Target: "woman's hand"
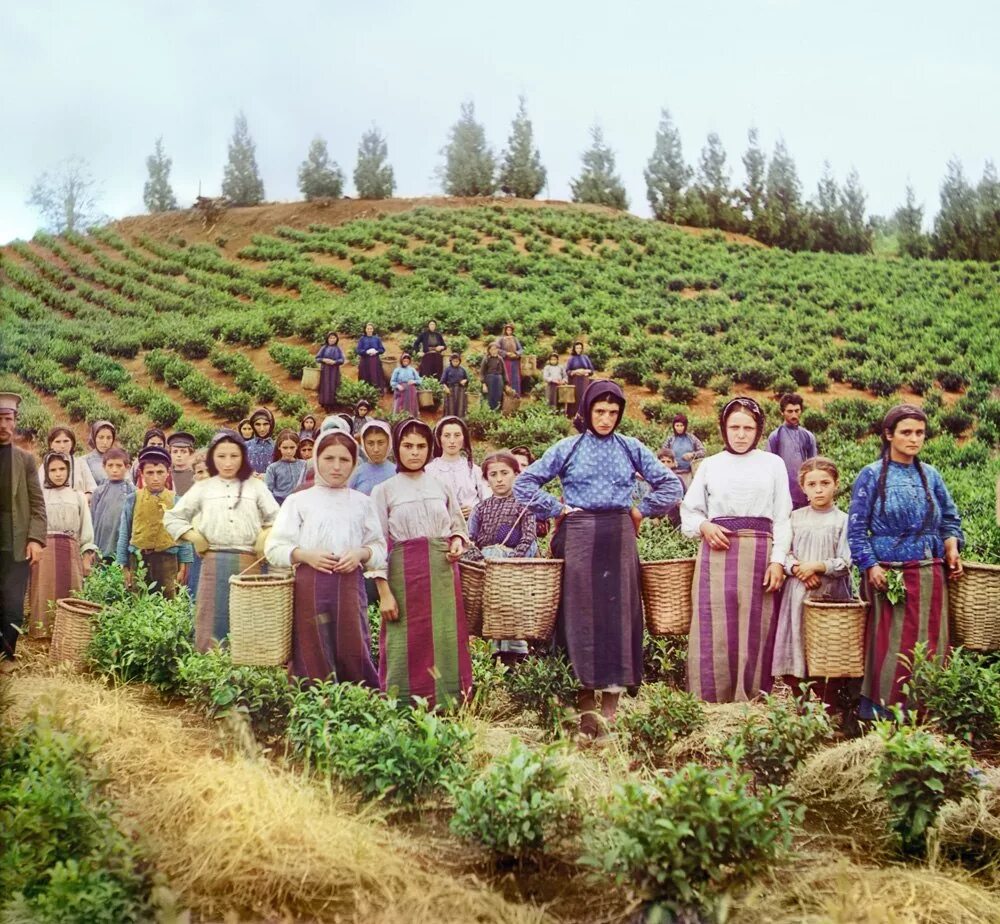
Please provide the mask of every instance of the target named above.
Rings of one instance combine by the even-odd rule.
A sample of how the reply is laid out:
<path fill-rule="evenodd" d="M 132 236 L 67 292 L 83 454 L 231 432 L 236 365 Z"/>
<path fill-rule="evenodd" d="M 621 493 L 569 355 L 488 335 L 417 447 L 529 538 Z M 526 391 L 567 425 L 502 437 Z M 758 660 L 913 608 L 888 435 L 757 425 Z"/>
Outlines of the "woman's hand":
<path fill-rule="evenodd" d="M 179 566 L 176 578 L 177 583 L 183 585 L 187 583 L 189 568 L 188 564 L 182 562 Z"/>
<path fill-rule="evenodd" d="M 798 563 L 792 570 L 793 574 L 798 578 L 804 582 L 808 582 L 809 578 L 825 573 L 826 568 L 824 563 L 820 561 L 810 562 Z"/>
<path fill-rule="evenodd" d="M 95 554 L 92 550 L 84 552 L 82 556 L 83 566 L 83 572 L 84 576 L 89 575 L 94 566 Z"/>
<path fill-rule="evenodd" d="M 629 512 L 630 517 L 632 521 L 636 536 L 638 536 L 640 531 L 641 525 L 643 520 L 643 516 L 637 507 L 632 507 Z"/>
<path fill-rule="evenodd" d="M 342 574 L 347 573 L 351 573 L 361 568 L 366 561 L 370 558 L 370 552 L 365 548 L 358 548 L 347 550 L 338 557 L 335 558 L 336 563 L 333 568 L 333 572 Z"/>
<path fill-rule="evenodd" d="M 718 525 L 706 520 L 701 524 L 700 531 L 703 538 L 713 550 L 728 550 L 730 546 L 729 535 L 725 529 Z"/>
<path fill-rule="evenodd" d="M 888 584 L 886 572 L 880 565 L 874 565 L 866 571 L 868 581 L 876 590 L 883 591 L 887 590 Z"/>
<path fill-rule="evenodd" d="M 488 388 L 485 382 L 482 386 L 482 391 L 483 395 L 488 393 Z"/>
<path fill-rule="evenodd" d="M 473 508 L 471 505 L 464 505 L 460 507 L 463 517 L 468 520 Z"/>
<path fill-rule="evenodd" d="M 398 621 L 400 615 L 397 602 L 386 582 L 380 580 L 379 585 L 379 594 L 380 610 L 382 618 L 391 622 Z"/>
<path fill-rule="evenodd" d="M 776 592 L 781 589 L 785 578 L 784 569 L 780 563 L 773 562 L 768 566 L 762 586 L 766 592 Z"/>
<path fill-rule="evenodd" d="M 446 554 L 447 560 L 453 563 L 459 560 L 465 552 L 465 541 L 459 536 L 455 536 L 450 539 L 449 549 Z"/>
<path fill-rule="evenodd" d="M 693 452 L 689 452 L 684 454 L 683 454 L 681 458 L 685 461 L 689 461 L 693 459 Z"/>
<path fill-rule="evenodd" d="M 339 559 L 331 553 L 318 549 L 307 549 L 295 548 L 292 557 L 293 561 L 304 563 L 319 572 L 326 574 L 334 573 Z"/>
<path fill-rule="evenodd" d="M 948 572 L 948 576 L 949 580 L 957 580 L 964 575 L 964 569 L 959 552 L 957 539 L 951 538 L 945 541 L 945 552 L 944 557 Z"/>

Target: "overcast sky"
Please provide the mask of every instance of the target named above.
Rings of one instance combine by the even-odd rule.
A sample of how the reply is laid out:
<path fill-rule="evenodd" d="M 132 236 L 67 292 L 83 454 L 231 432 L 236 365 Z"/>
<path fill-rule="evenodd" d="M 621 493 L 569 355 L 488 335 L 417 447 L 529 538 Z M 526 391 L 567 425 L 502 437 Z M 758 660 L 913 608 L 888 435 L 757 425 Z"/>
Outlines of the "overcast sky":
<path fill-rule="evenodd" d="M 768 153 L 783 135 L 809 197 L 827 159 L 841 183 L 852 165 L 859 170 L 872 213 L 890 213 L 901 201 L 908 180 L 929 213 L 937 210 L 938 188 L 948 160 L 956 155 L 976 182 L 987 158 L 1000 159 L 1000 68 L 996 43 L 1000 30 L 1000 4 L 985 2 L 726 0 L 696 2 L 559 0 L 295 2 L 192 2 L 0 0 L 0 241 L 32 235 L 40 221 L 25 202 L 33 178 L 71 154 L 86 158 L 103 188 L 103 210 L 114 218 L 141 212 L 146 158 L 159 134 L 173 163 L 172 184 L 183 206 L 198 192 L 218 194 L 235 112 L 247 114 L 268 200 L 299 199 L 295 174 L 313 136 L 322 135 L 350 181 L 360 135 L 374 120 L 385 134 L 401 197 L 437 194 L 440 150 L 464 100 L 471 99 L 496 151 L 504 146 L 520 92 L 525 94 L 549 181 L 547 197 L 566 200 L 593 122 L 603 127 L 636 214 L 648 215 L 642 171 L 652 149 L 660 108 L 668 106 L 682 134 L 685 157 L 694 164 L 708 132 L 719 132 L 737 180 L 748 127 L 755 124 Z"/>

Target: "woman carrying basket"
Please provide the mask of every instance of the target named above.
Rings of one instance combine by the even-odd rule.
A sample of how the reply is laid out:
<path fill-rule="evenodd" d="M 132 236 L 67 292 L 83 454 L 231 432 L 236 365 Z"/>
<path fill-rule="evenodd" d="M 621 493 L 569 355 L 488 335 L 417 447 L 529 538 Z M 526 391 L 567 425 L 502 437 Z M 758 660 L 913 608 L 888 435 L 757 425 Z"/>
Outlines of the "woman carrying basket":
<path fill-rule="evenodd" d="M 579 696 L 581 740 L 594 739 L 599 733 L 595 694 L 601 692 L 601 712 L 606 727 L 613 723 L 621 691 L 641 684 L 643 628 L 636 535 L 643 516 L 662 516 L 682 498 L 681 482 L 638 440 L 615 432 L 624 412 L 625 398 L 618 384 L 601 380 L 588 388 L 574 423 L 582 435 L 561 440 L 518 476 L 513 489 L 516 500 L 536 515 L 561 518 L 552 541 L 553 556 L 565 559 L 561 598 L 556 629 L 558 644 L 567 651 L 575 675 L 583 689 Z M 630 504 L 638 472 L 651 487 L 637 509 Z M 555 477 L 561 479 L 563 502 L 540 489 Z"/>
<path fill-rule="evenodd" d="M 268 537 L 265 549 L 269 564 L 285 568 L 296 564 L 291 672 L 295 676 L 318 680 L 331 679 L 378 688 L 378 676 L 372 660 L 363 569 L 385 568 L 386 542 L 371 498 L 346 486 L 357 460 L 357 446 L 351 437 L 333 429 L 320 435 L 312 461 L 315 473 L 315 485 L 287 498 Z"/>
<path fill-rule="evenodd" d="M 849 514 L 848 535 L 852 557 L 865 576 L 864 592 L 869 604 L 864 677 L 860 718 L 870 719 L 890 705 L 903 702 L 902 686 L 908 676 L 906 664 L 918 642 L 926 643 L 929 656 L 946 656 L 948 648 L 948 596 L 945 580 L 958 580 L 964 573 L 959 551 L 964 542 L 958 511 L 937 469 L 918 460 L 926 437 L 927 417 L 920 407 L 905 404 L 892 407 L 882 422 L 882 458 L 862 469 L 854 483 Z M 905 592 L 895 604 L 888 597 L 890 571 L 899 575 Z"/>

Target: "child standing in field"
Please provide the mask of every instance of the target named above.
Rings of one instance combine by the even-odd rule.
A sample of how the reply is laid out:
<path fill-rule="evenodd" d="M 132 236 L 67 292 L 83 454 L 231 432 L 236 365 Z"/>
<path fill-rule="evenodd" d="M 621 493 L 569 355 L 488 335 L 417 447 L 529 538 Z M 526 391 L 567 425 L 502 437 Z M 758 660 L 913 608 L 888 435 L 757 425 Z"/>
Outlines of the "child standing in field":
<path fill-rule="evenodd" d="M 825 457 L 814 457 L 803 462 L 798 474 L 799 485 L 810 504 L 791 513 L 792 545 L 785 561 L 785 571 L 790 580 L 786 583 L 778 616 L 772 669 L 775 676 L 781 676 L 796 693 L 807 677 L 803 620 L 803 605 L 807 596 L 830 601 L 843 601 L 852 599 L 850 576 L 851 555 L 847 532 L 848 517 L 834 504 L 840 480 L 837 466 Z M 822 677 L 813 679 L 822 685 Z M 828 691 L 816 689 L 821 695 Z"/>
<path fill-rule="evenodd" d="M 315 416 L 311 414 L 307 414 L 301 419 L 300 424 L 299 437 L 300 441 L 307 438 L 314 439 L 318 432 L 318 424 Z"/>
<path fill-rule="evenodd" d="M 388 459 L 392 431 L 384 421 L 372 419 L 366 424 L 361 434 L 361 441 L 368 461 L 359 463 L 351 475 L 349 486 L 355 490 L 369 496 L 377 485 L 396 475 L 396 465 Z"/>
<path fill-rule="evenodd" d="M 116 557 L 122 512 L 126 499 L 134 495 L 136 490 L 134 486 L 126 477 L 129 466 L 129 455 L 120 448 L 112 447 L 104 453 L 104 469 L 105 479 L 96 489 L 91 501 L 91 511 L 96 543 L 104 561 L 114 561 Z"/>
<path fill-rule="evenodd" d="M 35 637 L 48 637 L 51 633 L 50 603 L 65 597 L 82 587 L 84 577 L 89 573 L 98 550 L 95 544 L 90 510 L 85 495 L 72 487 L 73 458 L 66 453 L 50 452 L 45 457 L 42 468 L 43 488 L 47 521 L 46 543 L 39 562 L 32 566 L 30 599 L 31 609 L 30 634 Z"/>
<path fill-rule="evenodd" d="M 117 430 L 111 422 L 104 420 L 97 420 L 92 423 L 88 439 L 88 443 L 92 451 L 84 457 L 97 485 L 103 484 L 106 479 L 104 468 L 104 462 L 105 454 L 113 447 L 117 434 Z"/>
<path fill-rule="evenodd" d="M 307 466 L 306 462 L 297 458 L 298 448 L 298 440 L 293 431 L 284 429 L 278 436 L 274 453 L 274 461 L 268 466 L 265 476 L 265 484 L 280 506 L 288 496 L 301 482 Z"/>
<path fill-rule="evenodd" d="M 400 357 L 399 364 L 393 372 L 389 382 L 393 395 L 393 413 L 406 413 L 415 418 L 419 417 L 419 408 L 417 390 L 420 379 L 418 372 L 412 368 L 410 354 L 404 352 Z"/>
<path fill-rule="evenodd" d="M 313 437 L 308 436 L 299 438 L 296 455 L 296 458 L 307 463 L 313 458 L 314 446 L 315 441 Z"/>
<path fill-rule="evenodd" d="M 175 507 L 164 514 L 164 527 L 173 539 L 189 541 L 203 558 L 196 603 L 195 626 L 195 642 L 197 650 L 204 651 L 227 638 L 229 633 L 229 577 L 245 571 L 259 573 L 258 561 L 263 549 L 267 531 L 274 521 L 280 507 L 264 484 L 254 477 L 243 439 L 232 430 L 220 430 L 208 447 L 207 464 L 210 478 L 197 482 Z M 199 527 L 194 523 L 200 517 Z"/>
<path fill-rule="evenodd" d="M 543 380 L 546 386 L 547 401 L 550 407 L 558 408 L 558 388 L 567 382 L 565 369 L 559 361 L 558 353 L 552 353 L 543 369 Z"/>
<path fill-rule="evenodd" d="M 46 441 L 48 453 L 58 453 L 68 456 L 70 460 L 70 479 L 69 486 L 84 495 L 88 504 L 97 486 L 96 482 L 89 466 L 84 459 L 75 456 L 77 442 L 75 434 L 71 428 L 65 425 L 57 425 L 49 430 Z M 39 468 L 38 473 L 40 482 L 44 485 L 44 466 Z"/>
<path fill-rule="evenodd" d="M 157 427 L 153 427 L 146 430 L 143 437 L 142 444 L 139 451 L 148 447 L 153 447 L 166 448 L 166 437 L 164 431 Z M 130 476 L 132 481 L 137 488 L 142 487 L 142 478 L 137 455 L 132 467 Z M 173 489 L 173 484 L 172 479 L 168 478 L 167 487 Z"/>
<path fill-rule="evenodd" d="M 165 486 L 170 470 L 170 456 L 167 450 L 156 447 L 148 447 L 139 453 L 138 463 L 143 483 L 142 487 L 125 499 L 122 510 L 116 557 L 117 561 L 125 570 L 127 586 L 131 587 L 140 554 L 147 570 L 147 578 L 166 599 L 172 599 L 176 594 L 177 585 L 186 583 L 188 566 L 193 556 L 191 546 L 185 542 L 178 543 L 164 528 L 164 516 L 176 503 L 175 493 Z"/>
<path fill-rule="evenodd" d="M 194 474 L 191 462 L 195 451 L 195 440 L 192 434 L 182 431 L 177 431 L 169 436 L 166 441 L 170 456 L 171 462 L 170 466 L 174 492 L 177 497 L 182 497 L 194 483 Z"/>
<path fill-rule="evenodd" d="M 443 370 L 440 377 L 440 382 L 447 390 L 443 404 L 443 412 L 445 416 L 454 416 L 464 419 L 468 410 L 467 389 L 469 382 L 468 373 L 461 363 L 461 354 L 453 353 L 450 358 L 448 367 Z"/>

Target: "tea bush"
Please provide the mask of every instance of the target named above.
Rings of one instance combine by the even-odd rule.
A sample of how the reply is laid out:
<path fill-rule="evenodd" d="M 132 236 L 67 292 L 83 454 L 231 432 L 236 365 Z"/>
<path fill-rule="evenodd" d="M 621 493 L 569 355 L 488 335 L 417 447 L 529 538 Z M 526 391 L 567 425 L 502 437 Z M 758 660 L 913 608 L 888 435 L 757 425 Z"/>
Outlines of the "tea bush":
<path fill-rule="evenodd" d="M 552 738 L 560 735 L 567 721 L 567 710 L 575 705 L 576 697 L 580 687 L 565 656 L 559 653 L 544 657 L 532 655 L 517 665 L 507 674 L 507 689 L 514 703 L 520 708 L 535 714 L 541 726 Z"/>
<path fill-rule="evenodd" d="M 691 762 L 672 775 L 657 774 L 649 783 L 629 782 L 618 787 L 606 807 L 606 821 L 594 821 L 587 832 L 583 862 L 613 876 L 619 884 L 633 883 L 647 899 L 664 900 L 670 908 L 710 905 L 714 897 L 735 882 L 747 880 L 773 862 L 789 847 L 791 824 L 800 814 L 784 791 L 770 787 L 755 793 L 750 789 L 751 777 L 730 767 L 711 769 Z"/>
<path fill-rule="evenodd" d="M 674 741 L 690 733 L 705 724 L 705 711 L 701 700 L 689 693 L 671 688 L 661 683 L 644 684 L 642 703 L 638 708 L 622 713 L 618 720 L 618 729 L 630 751 L 654 766 L 661 763 L 667 750 Z"/>
<path fill-rule="evenodd" d="M 677 689 L 685 688 L 688 649 L 686 636 L 654 636 L 646 633 L 644 638 L 643 655 L 643 676 L 646 683 L 662 682 Z"/>
<path fill-rule="evenodd" d="M 511 741 L 507 754 L 493 760 L 484 772 L 474 780 L 451 788 L 456 805 L 450 828 L 459 836 L 479 842 L 501 858 L 523 859 L 550 849 L 574 829 L 579 819 L 576 796 L 566 787 L 567 771 L 551 747 L 538 751 L 529 749 L 516 738 Z"/>

